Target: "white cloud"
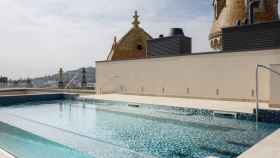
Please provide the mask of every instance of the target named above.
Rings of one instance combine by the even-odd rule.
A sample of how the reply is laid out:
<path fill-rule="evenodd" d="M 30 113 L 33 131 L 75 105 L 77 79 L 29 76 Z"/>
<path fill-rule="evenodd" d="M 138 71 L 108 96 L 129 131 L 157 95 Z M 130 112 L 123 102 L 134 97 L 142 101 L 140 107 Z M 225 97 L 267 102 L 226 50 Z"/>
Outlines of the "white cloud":
<path fill-rule="evenodd" d="M 120 37 L 126 33 L 131 27 L 132 15 L 134 10 L 139 10 L 140 15 L 143 28 L 154 36 L 162 33 L 167 34 L 170 28 L 175 27 L 183 27 L 187 36 L 193 37 L 194 51 L 208 51 L 209 49 L 207 38 L 211 21 L 211 1 L 200 0 L 195 3 L 189 0 L 124 0 L 120 1 L 104 0 L 101 1 L 95 0 L 0 0 L 0 7 L 1 11 L 0 18 L 0 40 L 1 44 L 0 51 L 0 74 L 15 78 L 22 77 L 31 77 L 44 75 L 53 73 L 57 71 L 59 67 L 63 67 L 67 70 L 74 69 L 83 66 L 89 66 L 94 65 L 95 60 L 104 60 L 111 46 L 114 35 Z"/>

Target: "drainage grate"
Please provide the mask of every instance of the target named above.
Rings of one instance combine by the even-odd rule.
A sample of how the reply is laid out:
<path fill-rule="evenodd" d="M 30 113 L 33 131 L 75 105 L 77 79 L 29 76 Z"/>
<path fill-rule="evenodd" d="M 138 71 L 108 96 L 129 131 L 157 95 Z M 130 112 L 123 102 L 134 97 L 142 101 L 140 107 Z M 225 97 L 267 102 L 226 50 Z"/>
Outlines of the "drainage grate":
<path fill-rule="evenodd" d="M 138 104 L 128 104 L 129 107 L 139 108 L 141 106 Z"/>
<path fill-rule="evenodd" d="M 213 115 L 214 117 L 229 118 L 233 118 L 237 119 L 237 113 L 233 112 L 218 111 L 213 111 Z"/>

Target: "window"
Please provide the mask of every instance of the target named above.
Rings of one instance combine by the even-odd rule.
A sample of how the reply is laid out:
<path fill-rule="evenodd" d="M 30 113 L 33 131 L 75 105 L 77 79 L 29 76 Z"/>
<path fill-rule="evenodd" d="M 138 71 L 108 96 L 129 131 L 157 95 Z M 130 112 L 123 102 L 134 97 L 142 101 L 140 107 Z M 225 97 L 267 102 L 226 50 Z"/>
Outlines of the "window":
<path fill-rule="evenodd" d="M 226 5 L 226 0 L 214 0 L 213 3 L 214 8 L 215 18 L 218 19 L 223 9 Z"/>
<path fill-rule="evenodd" d="M 143 46 L 141 45 L 137 45 L 137 50 L 143 50 Z"/>

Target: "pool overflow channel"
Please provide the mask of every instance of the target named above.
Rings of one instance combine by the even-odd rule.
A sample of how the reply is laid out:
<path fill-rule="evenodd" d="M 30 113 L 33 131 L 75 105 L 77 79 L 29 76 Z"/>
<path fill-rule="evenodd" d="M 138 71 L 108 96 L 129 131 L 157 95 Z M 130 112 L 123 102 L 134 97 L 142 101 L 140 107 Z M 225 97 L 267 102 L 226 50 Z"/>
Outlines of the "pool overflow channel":
<path fill-rule="evenodd" d="M 214 117 L 227 118 L 238 119 L 238 113 L 234 112 L 223 111 L 215 110 L 212 112 L 212 116 Z M 132 103 L 128 103 L 127 106 L 129 107 L 136 108 L 140 108 L 141 106 L 141 104 Z"/>
<path fill-rule="evenodd" d="M 114 101 L 110 100 L 90 99 L 85 99 L 81 98 L 77 100 L 84 101 L 90 103 L 103 104 L 110 105 L 117 103 L 128 107 L 138 109 L 136 108 L 152 107 L 160 109 L 172 110 L 185 111 L 181 114 L 177 112 L 176 113 L 176 114 L 181 115 L 193 115 L 193 113 L 208 113 L 206 114 L 213 116 L 211 117 L 224 118 L 229 118 L 241 120 L 255 121 L 256 116 L 255 113 L 257 112 L 249 113 L 243 113 L 231 111 L 212 110 L 204 109 L 199 109 L 183 107 L 165 106 L 152 104 L 138 103 L 134 102 Z M 280 123 L 280 119 L 275 121 L 275 120 L 264 116 L 273 112 L 273 114 L 278 116 L 278 113 L 280 117 L 280 113 L 268 110 L 261 110 L 259 108 L 259 117 L 261 118 L 261 122 L 272 123 Z M 191 111 L 187 113 L 186 112 L 186 111 Z"/>

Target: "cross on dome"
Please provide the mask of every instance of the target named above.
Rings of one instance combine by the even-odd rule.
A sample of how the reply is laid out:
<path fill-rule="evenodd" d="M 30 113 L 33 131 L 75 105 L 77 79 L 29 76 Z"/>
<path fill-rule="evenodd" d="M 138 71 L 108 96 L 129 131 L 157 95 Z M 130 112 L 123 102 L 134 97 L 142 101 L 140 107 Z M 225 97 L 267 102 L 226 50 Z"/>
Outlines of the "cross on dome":
<path fill-rule="evenodd" d="M 134 17 L 133 15 L 134 21 L 132 23 L 134 27 L 139 27 L 140 21 L 139 20 L 139 16 L 137 11 L 135 11 Z"/>

